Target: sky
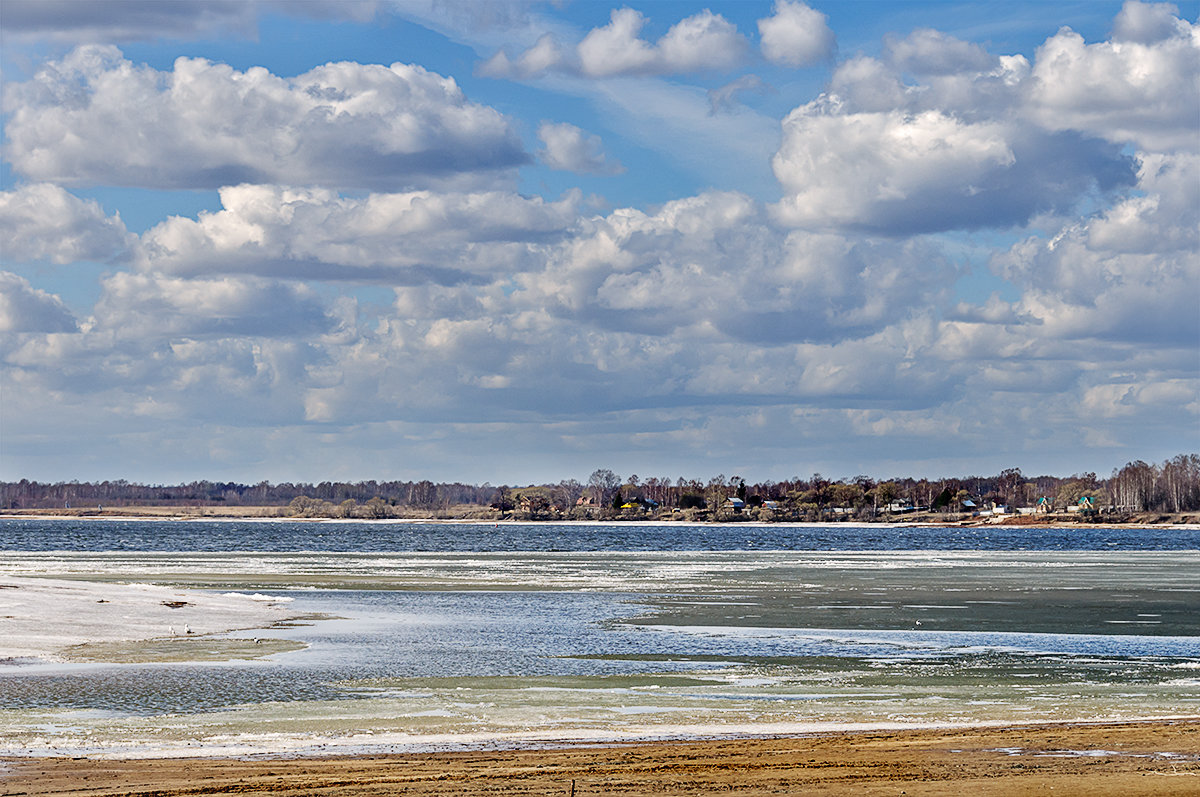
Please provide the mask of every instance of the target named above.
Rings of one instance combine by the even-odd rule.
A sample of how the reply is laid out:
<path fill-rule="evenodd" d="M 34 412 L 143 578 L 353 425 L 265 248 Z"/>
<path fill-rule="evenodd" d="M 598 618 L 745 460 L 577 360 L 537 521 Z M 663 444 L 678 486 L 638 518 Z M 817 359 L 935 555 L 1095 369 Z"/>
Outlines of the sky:
<path fill-rule="evenodd" d="M 515 485 L 578 478 L 605 467 L 623 476 L 767 479 L 987 475 L 1015 466 L 1030 474 L 1108 473 L 1132 460 L 1159 462 L 1200 445 L 1200 3 L 1020 2 L 527 2 L 523 0 L 174 0 L 6 0 L 0 7 L 0 480 L 262 481 L 426 480 Z"/>

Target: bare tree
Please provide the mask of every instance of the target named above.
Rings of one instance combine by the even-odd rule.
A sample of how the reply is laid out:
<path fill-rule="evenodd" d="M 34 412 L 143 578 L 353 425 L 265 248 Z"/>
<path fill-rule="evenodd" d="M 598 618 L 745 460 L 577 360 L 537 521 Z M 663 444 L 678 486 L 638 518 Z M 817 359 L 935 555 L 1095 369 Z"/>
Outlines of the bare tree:
<path fill-rule="evenodd" d="M 1004 504 L 1013 507 L 1020 499 L 1025 481 L 1020 468 L 1010 468 L 1002 471 L 997 478 L 997 487 L 1002 497 Z"/>
<path fill-rule="evenodd" d="M 574 506 L 583 493 L 584 487 L 575 479 L 562 480 L 558 485 L 565 497 L 568 509 L 572 506 Z"/>
<path fill-rule="evenodd" d="M 1113 502 L 1117 508 L 1138 511 L 1150 510 L 1156 476 L 1154 467 L 1139 460 L 1127 464 L 1119 471 L 1115 471 L 1111 480 L 1111 488 L 1113 495 Z"/>
<path fill-rule="evenodd" d="M 602 507 L 607 506 L 616 489 L 621 485 L 621 478 L 610 469 L 597 469 L 588 477 L 588 487 L 592 490 L 595 503 Z"/>

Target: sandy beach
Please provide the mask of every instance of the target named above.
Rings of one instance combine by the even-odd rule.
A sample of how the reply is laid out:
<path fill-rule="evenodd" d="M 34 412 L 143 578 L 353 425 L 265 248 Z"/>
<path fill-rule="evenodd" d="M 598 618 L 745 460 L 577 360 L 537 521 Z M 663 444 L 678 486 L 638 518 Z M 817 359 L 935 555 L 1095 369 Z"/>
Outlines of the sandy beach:
<path fill-rule="evenodd" d="M 834 734 L 795 738 L 751 739 L 555 749 L 270 760 L 172 759 L 144 760 L 25 759 L 0 762 L 0 793 L 7 795 L 162 795 L 256 793 L 319 795 L 538 795 L 739 795 L 1050 795 L 1200 795 L 1200 719 L 1186 721 Z"/>

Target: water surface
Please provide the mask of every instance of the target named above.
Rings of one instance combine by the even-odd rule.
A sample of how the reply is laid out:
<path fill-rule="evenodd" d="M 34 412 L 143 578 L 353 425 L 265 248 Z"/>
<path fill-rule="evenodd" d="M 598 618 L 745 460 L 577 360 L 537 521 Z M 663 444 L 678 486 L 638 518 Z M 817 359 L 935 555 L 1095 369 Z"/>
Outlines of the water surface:
<path fill-rule="evenodd" d="M 122 755 L 406 750 L 602 739 L 797 732 L 826 728 L 1200 715 L 1200 555 L 1193 531 L 1089 528 L 1068 531 L 778 527 L 508 527 L 383 524 L 0 521 L 0 573 L 252 590 L 291 597 L 297 610 L 329 616 L 311 624 L 246 633 L 304 643 L 304 649 L 254 662 L 0 666 L 0 753 Z"/>

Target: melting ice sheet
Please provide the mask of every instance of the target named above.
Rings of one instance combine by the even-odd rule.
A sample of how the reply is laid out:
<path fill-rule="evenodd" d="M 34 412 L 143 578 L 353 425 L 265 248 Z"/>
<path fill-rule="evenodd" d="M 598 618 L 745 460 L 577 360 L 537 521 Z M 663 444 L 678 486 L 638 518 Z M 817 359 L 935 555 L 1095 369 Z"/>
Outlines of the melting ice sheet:
<path fill-rule="evenodd" d="M 800 732 L 804 730 L 1200 715 L 1200 551 L 1002 551 L 406 552 L 24 552 L 5 557 L 0 572 L 111 581 L 134 579 L 190 589 L 249 592 L 284 599 L 289 612 L 330 618 L 221 636 L 298 644 L 304 648 L 251 661 L 0 666 L 0 754 L 166 755 L 343 752 L 547 744 L 564 741 Z"/>

